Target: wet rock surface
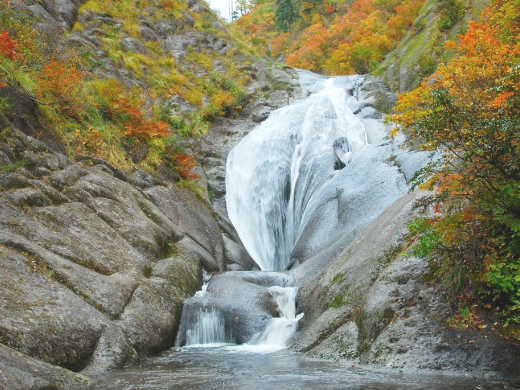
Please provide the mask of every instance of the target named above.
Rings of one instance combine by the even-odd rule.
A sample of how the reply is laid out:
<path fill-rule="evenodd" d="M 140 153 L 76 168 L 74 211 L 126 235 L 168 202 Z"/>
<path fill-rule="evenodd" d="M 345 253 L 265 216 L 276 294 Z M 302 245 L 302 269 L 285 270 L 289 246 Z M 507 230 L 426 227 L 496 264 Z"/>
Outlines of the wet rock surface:
<path fill-rule="evenodd" d="M 186 343 L 186 334 L 195 324 L 198 319 L 197 315 L 200 310 L 215 310 L 223 317 L 226 330 L 231 335 L 233 343 L 240 344 L 248 342 L 255 334 L 259 333 L 266 327 L 273 317 L 278 317 L 278 305 L 266 288 L 273 286 L 288 287 L 293 285 L 294 280 L 290 275 L 282 273 L 257 271 L 259 272 L 228 272 L 212 277 L 205 293 L 186 299 L 184 306 L 177 344 L 183 347 Z"/>

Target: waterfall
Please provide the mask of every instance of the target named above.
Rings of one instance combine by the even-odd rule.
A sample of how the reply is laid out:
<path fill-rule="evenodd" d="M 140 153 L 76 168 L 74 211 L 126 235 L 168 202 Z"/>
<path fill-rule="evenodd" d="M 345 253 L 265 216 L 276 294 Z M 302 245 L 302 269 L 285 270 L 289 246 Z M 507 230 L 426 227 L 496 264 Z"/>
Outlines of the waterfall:
<path fill-rule="evenodd" d="M 270 323 L 264 331 L 254 336 L 248 344 L 253 345 L 278 348 L 284 348 L 288 340 L 296 330 L 297 322 L 304 316 L 303 312 L 296 317 L 295 300 L 297 291 L 297 287 L 282 287 L 274 286 L 267 289 L 276 301 L 278 305 L 280 316 L 279 318 L 273 318 Z"/>
<path fill-rule="evenodd" d="M 233 343 L 232 336 L 226 330 L 224 317 L 216 310 L 212 308 L 200 308 L 195 318 L 192 323 L 193 327 L 186 332 L 186 345 L 190 346 L 197 345 L 201 345 L 225 343 Z"/>
<path fill-rule="evenodd" d="M 212 275 L 207 272 L 208 271 L 203 270 L 203 284 L 200 291 L 198 291 L 195 293 L 195 297 L 204 297 L 204 296 L 206 292 Z"/>
<path fill-rule="evenodd" d="M 274 286 L 267 289 L 277 303 L 280 317 L 272 319 L 268 326 L 261 332 L 253 336 L 248 343 L 237 346 L 231 346 L 226 349 L 235 351 L 264 352 L 271 352 L 285 348 L 287 342 L 296 330 L 298 321 L 303 317 L 304 313 L 296 314 L 295 300 L 297 292 L 297 287 L 284 287 Z"/>
<path fill-rule="evenodd" d="M 248 252 L 263 270 L 283 270 L 290 261 L 290 254 L 299 234 L 305 226 L 305 216 L 312 213 L 316 206 L 313 202 L 314 192 L 335 176 L 335 170 L 340 169 L 351 161 L 354 153 L 367 143 L 364 126 L 347 107 L 347 96 L 345 89 L 334 86 L 334 80 L 329 78 L 321 91 L 303 100 L 273 112 L 270 117 L 242 140 L 228 155 L 226 173 L 226 201 L 229 216 Z"/>

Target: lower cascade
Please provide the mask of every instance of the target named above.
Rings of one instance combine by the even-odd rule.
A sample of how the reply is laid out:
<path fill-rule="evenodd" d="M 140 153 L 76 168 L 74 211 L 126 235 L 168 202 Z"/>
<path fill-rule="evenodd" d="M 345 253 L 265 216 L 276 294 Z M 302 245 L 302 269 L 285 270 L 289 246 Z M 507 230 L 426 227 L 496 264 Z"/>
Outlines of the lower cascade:
<path fill-rule="evenodd" d="M 186 345 L 191 346 L 191 345 L 223 343 L 232 343 L 232 337 L 226 331 L 224 319 L 220 313 L 214 309 L 208 308 L 203 309 L 201 308 L 197 314 L 193 328 L 187 331 L 186 338 Z"/>
<path fill-rule="evenodd" d="M 259 333 L 252 338 L 248 345 L 264 346 L 274 348 L 283 348 L 296 329 L 298 321 L 303 317 L 304 313 L 296 315 L 295 300 L 297 289 L 296 287 L 282 287 L 274 286 L 267 289 L 277 302 L 280 314 L 280 318 L 273 318 L 271 322 L 263 332 Z"/>
<path fill-rule="evenodd" d="M 297 287 L 271 286 L 267 290 L 276 303 L 279 316 L 272 318 L 264 329 L 254 334 L 247 342 L 237 345 L 232 330 L 232 326 L 226 326 L 226 316 L 218 308 L 206 306 L 207 302 L 205 297 L 207 285 L 204 285 L 203 289 L 190 299 L 185 307 L 195 306 L 195 310 L 183 312 L 183 324 L 187 329 L 185 333 L 185 346 L 189 347 L 210 346 L 220 346 L 224 344 L 229 344 L 228 350 L 260 352 L 269 352 L 287 347 L 286 343 L 296 330 L 298 321 L 303 317 L 304 313 L 296 314 L 295 300 L 297 292 Z M 236 315 L 231 321 L 240 318 Z"/>

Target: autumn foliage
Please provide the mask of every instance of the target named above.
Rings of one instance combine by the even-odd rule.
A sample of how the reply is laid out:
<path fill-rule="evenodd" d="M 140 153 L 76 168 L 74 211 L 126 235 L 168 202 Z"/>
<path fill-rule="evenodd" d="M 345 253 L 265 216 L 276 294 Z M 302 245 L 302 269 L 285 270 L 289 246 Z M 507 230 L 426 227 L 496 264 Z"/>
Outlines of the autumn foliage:
<path fill-rule="evenodd" d="M 73 66 L 63 61 L 58 61 L 52 60 L 44 65 L 41 71 L 36 78 L 37 82 L 34 92 L 43 104 L 48 104 L 56 106 L 62 112 L 70 117 L 74 117 L 78 116 L 82 105 L 82 99 L 80 95 L 81 81 L 83 74 Z"/>
<path fill-rule="evenodd" d="M 129 91 L 120 83 L 113 79 L 104 81 L 100 80 L 93 84 L 91 99 L 95 106 L 102 114 L 106 118 L 114 122 L 123 124 L 125 137 L 143 137 L 148 139 L 165 137 L 171 134 L 168 128 L 168 124 L 161 121 L 156 121 L 146 115 L 142 108 L 145 104 L 144 100 L 137 90 Z"/>
<path fill-rule="evenodd" d="M 414 222 L 412 229 L 418 240 L 417 250 L 423 254 L 435 254 L 440 260 L 442 273 L 461 288 L 476 288 L 480 295 L 496 301 L 505 309 L 505 316 L 520 322 L 520 50 L 518 38 L 520 34 L 520 2 L 510 0 L 493 0 L 482 13 L 480 22 L 470 21 L 466 34 L 460 35 L 457 42 L 447 42 L 446 47 L 456 52 L 457 56 L 414 91 L 399 96 L 397 107 L 398 113 L 390 118 L 406 133 L 411 144 L 418 144 L 422 150 L 436 152 L 441 158 L 435 163 L 431 163 L 418 178 L 422 187 L 435 190 L 433 200 L 435 217 Z"/>
<path fill-rule="evenodd" d="M 352 2 L 324 2 L 314 1 L 302 2 L 299 9 L 299 15 L 287 33 L 286 21 L 280 24 L 277 19 L 280 9 L 287 2 L 261 2 L 250 12 L 234 22 L 234 26 L 248 36 L 250 42 L 260 50 L 264 50 L 274 58 L 285 56 L 286 65 L 332 75 L 357 73 L 364 74 L 372 71 L 397 44 L 412 25 L 425 1 L 401 0 L 356 0 Z M 295 8 L 301 3 L 293 2 Z"/>
<path fill-rule="evenodd" d="M 17 56 L 17 54 L 15 51 L 17 44 L 15 41 L 13 41 L 9 33 L 10 32 L 5 31 L 4 32 L 0 32 L 0 56 L 11 60 L 15 60 Z"/>
<path fill-rule="evenodd" d="M 190 155 L 183 153 L 177 153 L 173 156 L 177 163 L 177 169 L 182 179 L 196 179 L 200 178 L 193 170 L 197 165 L 194 157 Z"/>

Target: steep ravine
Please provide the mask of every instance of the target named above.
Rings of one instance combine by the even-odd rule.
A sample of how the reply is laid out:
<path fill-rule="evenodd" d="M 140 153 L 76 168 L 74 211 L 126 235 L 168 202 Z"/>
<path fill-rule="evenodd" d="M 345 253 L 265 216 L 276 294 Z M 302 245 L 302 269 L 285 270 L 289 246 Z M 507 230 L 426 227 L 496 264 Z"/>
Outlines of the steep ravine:
<path fill-rule="evenodd" d="M 118 368 L 173 346 L 179 325 L 183 301 L 199 290 L 202 283 L 202 271 L 246 270 L 257 266 L 244 250 L 236 233 L 225 217 L 225 210 L 219 209 L 218 176 L 211 173 L 210 188 L 214 188 L 215 210 L 208 201 L 201 202 L 191 191 L 177 187 L 175 180 L 163 171 L 154 175 L 142 170 L 123 171 L 103 160 L 79 154 L 72 159 L 63 154 L 64 147 L 46 123 L 40 122 L 38 109 L 24 91 L 12 88 L 10 92 L 19 104 L 18 109 L 29 113 L 22 122 L 18 111 L 8 118 L 1 115 L 0 158 L 4 169 L 0 175 L 0 369 L 0 388 L 15 389 L 61 388 L 66 389 L 87 388 L 92 381 L 86 376 Z M 274 79 L 283 87 L 268 99 L 264 96 L 246 107 L 243 119 L 224 119 L 218 122 L 214 131 L 192 143 L 200 147 L 207 146 L 213 155 L 218 149 L 210 142 L 217 142 L 224 148 L 241 137 L 254 123 L 250 117 L 260 108 L 266 107 L 270 110 L 285 103 L 298 87 L 294 82 L 294 72 L 267 64 L 256 65 L 260 87 L 270 89 Z M 199 153 L 199 158 L 208 171 L 218 169 L 218 161 L 225 164 L 225 148 L 214 166 L 208 167 L 211 155 Z M 236 124 L 235 128 L 223 126 L 226 121 Z"/>
<path fill-rule="evenodd" d="M 517 386 L 518 382 L 504 382 L 509 376 L 518 380 L 519 347 L 499 338 L 491 329 L 463 330 L 447 327 L 446 320 L 452 313 L 441 285 L 431 282 L 428 260 L 403 255 L 408 223 L 425 211 L 413 206 L 425 193 L 407 194 L 407 181 L 427 159 L 427 155 L 399 149 L 402 139 L 390 140 L 381 121 L 382 115 L 374 109 L 375 97 L 384 94 L 392 98 L 383 85 L 373 78 L 355 76 L 336 79 L 336 84 L 348 90 L 350 108 L 366 129 L 368 144 L 353 152 L 351 162 L 342 166 L 329 159 L 319 159 L 330 172 L 320 176 L 323 181 L 316 187 L 309 186 L 310 198 L 323 199 L 328 212 L 316 212 L 306 221 L 312 229 L 304 227 L 299 232 L 318 245 L 307 245 L 302 252 L 296 244 L 291 253 L 290 271 L 277 272 L 255 271 L 227 272 L 213 275 L 205 289 L 185 301 L 177 345 L 187 347 L 171 349 L 139 366 L 130 367 L 120 373 L 99 375 L 98 388 L 122 389 L 129 387 L 142 390 L 152 383 L 157 387 L 186 388 L 281 388 L 334 388 L 362 386 L 369 381 L 374 388 L 455 388 L 468 389 L 475 387 L 494 389 L 503 386 Z M 282 345 L 258 341 L 275 320 L 282 320 L 271 290 L 273 286 L 299 288 L 295 316 L 299 329 L 285 345 L 303 355 L 281 350 Z M 276 112 L 255 131 L 267 132 L 272 124 L 284 136 L 280 118 L 306 105 L 300 102 Z M 319 92 L 327 80 L 319 76 L 299 71 L 301 84 L 311 92 Z M 262 168 L 253 175 L 265 192 L 270 187 L 261 172 L 270 172 Z M 326 196 L 333 187 L 341 189 L 342 201 L 329 202 Z M 317 362 L 304 357 L 333 359 L 337 362 Z M 298 126 L 289 126 L 293 139 L 297 139 Z M 252 132 L 247 139 L 270 140 Z M 273 151 L 268 161 L 281 157 Z M 253 160 L 263 165 L 262 155 Z M 325 142 L 331 149 L 335 143 L 329 140 Z M 282 196 L 278 199 L 283 203 L 289 198 Z M 328 112 L 326 118 L 338 118 Z M 313 235 L 321 237 L 319 241 L 313 240 Z M 319 122 L 318 115 L 310 116 Z"/>

